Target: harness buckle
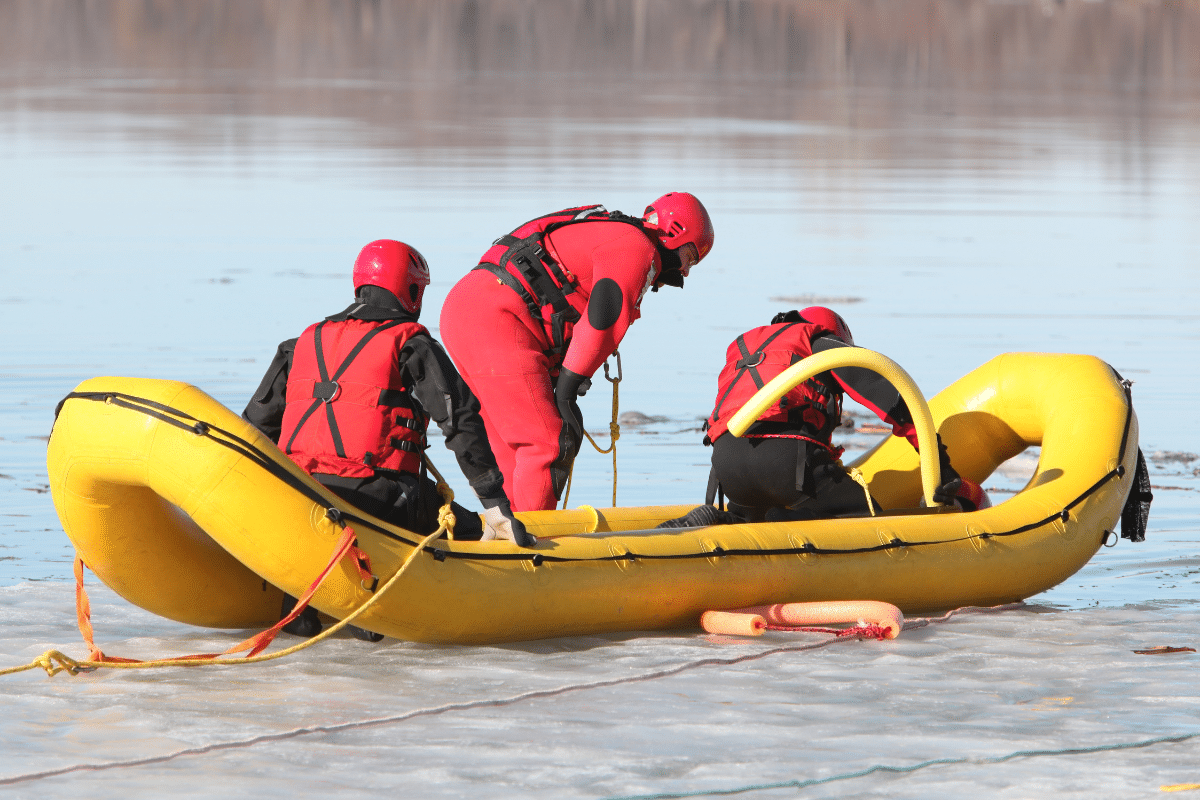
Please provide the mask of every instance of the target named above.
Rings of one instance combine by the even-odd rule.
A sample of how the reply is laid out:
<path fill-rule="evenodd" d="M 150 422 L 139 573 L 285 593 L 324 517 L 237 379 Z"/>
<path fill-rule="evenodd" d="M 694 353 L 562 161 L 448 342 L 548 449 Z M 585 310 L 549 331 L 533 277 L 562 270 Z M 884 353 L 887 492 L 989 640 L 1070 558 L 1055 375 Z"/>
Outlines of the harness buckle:
<path fill-rule="evenodd" d="M 741 369 L 747 369 L 756 367 L 762 364 L 765 359 L 765 351 L 759 351 L 751 355 L 736 362 L 735 366 Z M 756 361 L 750 362 L 747 360 L 750 357 L 756 357 Z"/>
<path fill-rule="evenodd" d="M 340 394 L 340 386 L 335 380 L 318 382 L 314 386 L 312 395 L 314 399 L 318 399 L 327 404 L 336 399 Z"/>

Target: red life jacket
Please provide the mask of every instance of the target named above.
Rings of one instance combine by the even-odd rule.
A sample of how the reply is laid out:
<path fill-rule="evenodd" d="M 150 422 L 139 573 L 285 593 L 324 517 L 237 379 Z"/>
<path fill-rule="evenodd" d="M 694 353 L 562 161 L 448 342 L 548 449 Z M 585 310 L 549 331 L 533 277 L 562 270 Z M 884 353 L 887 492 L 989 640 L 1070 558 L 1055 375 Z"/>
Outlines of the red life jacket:
<path fill-rule="evenodd" d="M 287 455 L 305 471 L 351 477 L 371 477 L 378 469 L 417 473 L 427 444 L 425 433 L 428 420 L 403 384 L 396 355 L 410 337 L 428 329 L 412 321 L 392 320 L 384 322 L 348 319 L 340 321 L 325 320 L 308 327 L 297 341 L 285 393 L 285 409 L 279 441 Z"/>
<path fill-rule="evenodd" d="M 568 302 L 567 295 L 574 293 L 578 285 L 573 275 L 563 269 L 545 247 L 545 236 L 565 226 L 587 222 L 624 222 L 645 231 L 644 221 L 618 212 L 608 212 L 601 204 L 564 209 L 532 220 L 496 240 L 475 268 L 488 270 L 520 296 L 534 319 L 542 322 L 550 347 L 545 353 L 554 361 L 560 360 L 570 341 L 573 324 L 580 319 L 581 313 Z M 654 236 L 648 236 L 657 248 L 661 247 Z"/>
<path fill-rule="evenodd" d="M 822 325 L 805 322 L 762 326 L 742 334 L 727 348 L 727 362 L 720 374 L 716 405 L 706 424 L 705 444 L 711 444 L 727 431 L 729 420 L 767 383 L 793 364 L 810 355 L 812 340 L 823 333 L 837 333 Z M 833 430 L 840 424 L 842 390 L 830 373 L 823 373 L 795 387 L 770 407 L 748 431 L 746 436 L 804 438 L 829 447 Z"/>

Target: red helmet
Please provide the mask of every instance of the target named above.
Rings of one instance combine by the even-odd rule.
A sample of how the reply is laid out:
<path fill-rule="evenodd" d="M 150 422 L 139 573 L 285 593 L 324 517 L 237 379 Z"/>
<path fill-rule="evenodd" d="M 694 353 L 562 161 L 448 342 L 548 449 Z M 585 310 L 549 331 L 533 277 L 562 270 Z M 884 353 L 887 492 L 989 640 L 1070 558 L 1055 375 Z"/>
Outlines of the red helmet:
<path fill-rule="evenodd" d="M 356 292 L 362 285 L 374 285 L 387 290 L 397 297 L 404 309 L 411 313 L 420 313 L 424 288 L 430 284 L 430 272 L 427 262 L 417 250 L 399 241 L 385 239 L 371 242 L 361 250 L 355 262 L 353 272 L 353 282 Z"/>
<path fill-rule="evenodd" d="M 672 192 L 662 196 L 646 207 L 643 217 L 648 227 L 657 231 L 661 242 L 668 249 L 674 250 L 692 243 L 696 249 L 696 262 L 704 258 L 712 248 L 714 240 L 714 229 L 707 211 L 696 197 L 687 192 Z M 690 265 L 682 270 L 686 277 Z"/>
<path fill-rule="evenodd" d="M 827 308 L 818 306 L 806 308 L 800 311 L 800 317 L 805 321 L 822 325 L 833 332 L 848 345 L 854 345 L 852 334 L 845 320 L 835 312 Z"/>

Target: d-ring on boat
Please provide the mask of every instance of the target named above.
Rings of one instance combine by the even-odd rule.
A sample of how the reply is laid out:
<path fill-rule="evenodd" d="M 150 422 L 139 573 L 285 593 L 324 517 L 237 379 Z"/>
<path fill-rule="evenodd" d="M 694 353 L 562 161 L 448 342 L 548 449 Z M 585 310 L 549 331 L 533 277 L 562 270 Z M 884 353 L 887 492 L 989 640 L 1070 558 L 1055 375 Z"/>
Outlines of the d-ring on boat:
<path fill-rule="evenodd" d="M 910 378 L 887 358 L 860 348 L 840 348 L 803 360 L 773 380 L 741 411 L 730 427 L 738 435 L 775 399 L 806 378 L 843 364 L 877 369 L 898 387 L 916 417 L 922 457 L 904 441 L 891 436 L 855 462 L 886 512 L 876 517 L 655 530 L 658 523 L 684 515 L 692 505 L 528 512 L 519 515 L 540 541 L 531 551 L 503 542 L 434 541 L 418 554 L 393 588 L 355 619 L 355 624 L 391 637 L 431 643 L 490 643 L 607 632 L 696 627 L 702 611 L 783 602 L 856 599 L 884 600 L 910 612 L 1015 602 L 1052 587 L 1080 569 L 1114 533 L 1139 473 L 1138 428 L 1128 385 L 1105 362 L 1090 356 L 1020 353 L 996 356 L 925 403 Z M 175 381 L 102 377 L 83 382 L 60 406 L 47 452 L 51 491 L 62 525 L 85 563 L 101 580 L 130 602 L 161 616 L 201 627 L 242 628 L 272 625 L 279 617 L 283 591 L 299 597 L 326 565 L 345 524 L 352 526 L 379 579 L 393 575 L 423 539 L 349 507 L 305 474 L 252 426 L 195 387 Z M 996 506 L 973 512 L 918 506 L 938 482 L 934 429 L 940 433 L 960 474 L 982 483 L 1002 463 L 1030 446 L 1042 446 L 1038 468 L 1023 490 Z M 311 603 L 323 613 L 343 619 L 371 599 L 374 587 L 344 558 L 317 590 Z"/>

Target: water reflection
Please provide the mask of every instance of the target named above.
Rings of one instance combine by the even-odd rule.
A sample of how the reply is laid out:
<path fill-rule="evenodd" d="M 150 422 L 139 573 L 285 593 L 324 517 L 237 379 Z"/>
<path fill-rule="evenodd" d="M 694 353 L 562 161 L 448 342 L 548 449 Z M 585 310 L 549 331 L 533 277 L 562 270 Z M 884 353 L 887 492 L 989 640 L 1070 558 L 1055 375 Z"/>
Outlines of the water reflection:
<path fill-rule="evenodd" d="M 495 147 L 546 140 L 563 119 L 614 122 L 638 119 L 686 120 L 706 126 L 711 119 L 797 120 L 865 130 L 920 129 L 915 137 L 867 138 L 806 153 L 813 160 L 872 158 L 892 162 L 992 153 L 985 137 L 967 152 L 945 153 L 941 137 L 926 137 L 926 116 L 944 116 L 947 128 L 1023 118 L 1086 118 L 1100 124 L 1094 135 L 1124 141 L 1154 138 L 1167 118 L 1196 122 L 1200 82 L 1200 7 L 1178 2 L 936 2 L 929 0 L 819 2 L 715 0 L 548 1 L 495 0 L 323 3 L 222 2 L 19 0 L 0 4 L 0 80 L 8 109 L 116 112 L 160 119 L 131 125 L 130 135 L 194 144 L 251 140 L 256 117 L 320 116 L 368 124 L 373 142 L 386 147 Z M 740 147 L 736 137 L 718 141 L 721 148 Z M 496 120 L 521 120 L 521 125 L 499 126 Z"/>

